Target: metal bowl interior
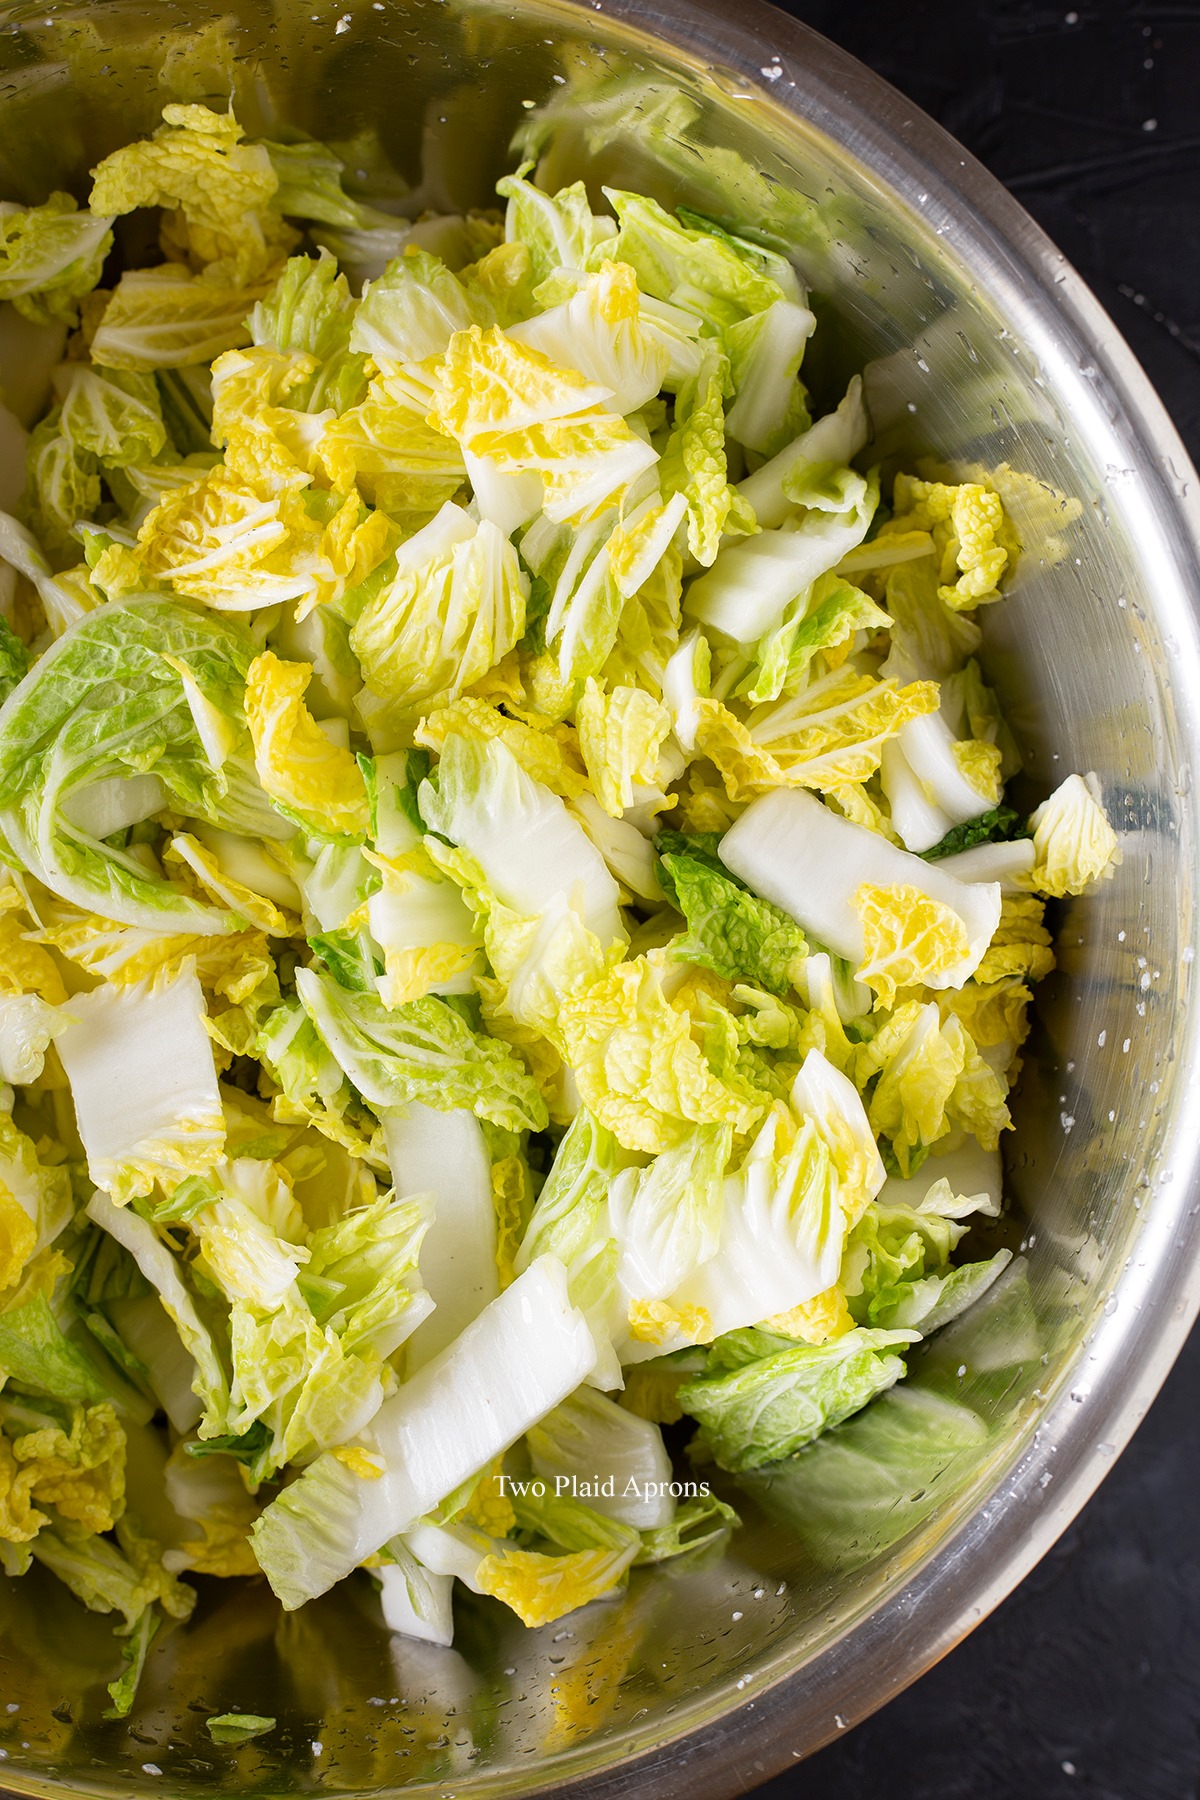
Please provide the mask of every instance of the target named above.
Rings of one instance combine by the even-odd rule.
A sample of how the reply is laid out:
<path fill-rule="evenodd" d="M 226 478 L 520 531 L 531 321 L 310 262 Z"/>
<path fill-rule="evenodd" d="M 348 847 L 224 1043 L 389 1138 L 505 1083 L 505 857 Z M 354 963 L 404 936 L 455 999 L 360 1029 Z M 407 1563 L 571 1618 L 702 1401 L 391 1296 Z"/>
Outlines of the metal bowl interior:
<path fill-rule="evenodd" d="M 866 365 L 879 455 L 1016 472 L 1024 551 L 1009 600 L 986 616 L 986 665 L 1024 752 L 1031 800 L 1073 769 L 1097 771 L 1125 853 L 1115 879 L 1057 912 L 1058 972 L 1043 985 L 1007 1155 L 1017 1261 L 985 1301 L 913 1357 L 911 1379 L 854 1421 L 737 1496 L 747 1522 L 724 1560 L 680 1573 L 639 1571 L 626 1598 L 528 1633 L 490 1601 L 464 1601 L 452 1651 L 387 1637 L 366 1578 L 286 1618 L 262 1586 L 206 1582 L 195 1620 L 159 1640 L 129 1724 L 103 1722 L 104 1684 L 118 1668 L 109 1621 L 84 1612 L 36 1570 L 0 1595 L 0 1748 L 8 1787 L 23 1793 L 381 1792 L 482 1794 L 739 1792 L 880 1704 L 941 1654 L 1016 1583 L 1084 1501 L 1148 1404 L 1181 1342 L 1198 1300 L 1194 1114 L 1200 1083 L 1191 977 L 1200 663 L 1192 605 L 1200 562 L 1194 476 L 1163 412 L 1105 316 L 1024 214 L 951 141 L 852 61 L 763 5 L 578 6 L 567 0 L 346 0 L 346 9 L 119 0 L 79 9 L 51 2 L 0 13 L 0 185 L 6 198 L 39 201 L 55 186 L 86 196 L 89 165 L 155 124 L 166 99 L 235 101 L 251 134 L 285 122 L 367 158 L 378 151 L 408 182 L 405 211 L 487 205 L 517 133 L 551 185 L 577 177 L 642 189 L 787 244 L 812 287 L 821 323 L 807 370 L 822 408 Z M 276 1732 L 234 1751 L 213 1748 L 204 1718 L 227 1709 L 276 1715 Z M 1047 502 L 1047 486 L 1081 502 L 1069 526 Z"/>

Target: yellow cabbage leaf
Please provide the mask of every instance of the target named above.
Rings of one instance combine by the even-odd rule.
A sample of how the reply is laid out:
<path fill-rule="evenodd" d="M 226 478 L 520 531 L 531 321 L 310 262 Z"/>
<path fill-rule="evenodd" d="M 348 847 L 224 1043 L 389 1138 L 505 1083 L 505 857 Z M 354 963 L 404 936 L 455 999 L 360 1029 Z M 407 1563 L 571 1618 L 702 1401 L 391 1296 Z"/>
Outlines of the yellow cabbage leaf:
<path fill-rule="evenodd" d="M 560 1005 L 554 1031 L 585 1106 L 626 1148 L 654 1154 L 678 1144 L 688 1124 L 731 1123 L 737 1133 L 749 1130 L 765 1109 L 767 1096 L 754 1100 L 715 1077 L 690 1034 L 688 1015 L 676 1009 L 665 997 L 658 972 L 646 957 L 620 963 L 597 980 L 567 993 Z"/>
<path fill-rule="evenodd" d="M 509 1287 L 516 1276 L 515 1260 L 527 1225 L 532 1202 L 527 1168 L 522 1156 L 512 1155 L 499 1158 L 492 1163 L 491 1177 L 497 1228 L 495 1259 L 501 1287 Z"/>
<path fill-rule="evenodd" d="M 719 701 L 703 696 L 697 698 L 696 748 L 719 768 L 731 798 L 741 800 L 782 785 L 840 791 L 870 778 L 879 768 L 883 745 L 910 719 L 938 710 L 938 684 L 918 681 L 902 687 L 894 679 L 876 680 L 848 666 L 826 676 L 791 699 L 752 709 L 743 720 Z"/>
<path fill-rule="evenodd" d="M 163 122 L 149 139 L 133 142 L 112 153 L 93 170 L 91 208 L 99 214 L 118 215 L 156 205 L 180 216 L 164 222 L 168 246 L 197 267 L 242 286 L 261 274 L 295 244 L 298 236 L 269 205 L 279 183 L 266 147 L 243 143 L 244 132 L 231 112 L 219 115 L 205 106 L 172 104 L 163 109 Z"/>
<path fill-rule="evenodd" d="M 268 650 L 256 657 L 246 675 L 246 715 L 254 747 L 256 770 L 265 792 L 284 812 L 321 833 L 352 838 L 367 833 L 371 812 L 362 772 L 350 751 L 332 742 L 313 719 L 302 699 L 313 672 L 310 664 L 285 662 Z"/>
<path fill-rule="evenodd" d="M 124 1510 L 126 1438 L 111 1403 L 105 1402 L 76 1410 L 69 1433 L 50 1425 L 13 1438 L 11 1445 L 12 1454 L 37 1503 L 53 1506 L 60 1515 L 94 1532 L 110 1531 Z"/>
<path fill-rule="evenodd" d="M 1117 838 L 1103 808 L 1099 782 L 1095 775 L 1072 775 L 1031 816 L 1036 863 L 1026 880 L 1034 891 L 1054 897 L 1083 894 L 1097 880 L 1110 878 L 1121 857 Z"/>
<path fill-rule="evenodd" d="M 276 495 L 218 465 L 195 482 L 168 493 L 149 515 L 138 532 L 138 554 L 151 582 L 169 583 L 176 592 L 223 611 L 244 612 L 280 603 L 297 602 L 297 618 L 305 615 L 317 604 L 335 601 L 360 582 L 388 555 L 394 532 L 385 515 L 377 512 L 365 514 L 356 495 L 348 496 L 326 523 L 313 516 L 300 493 L 286 490 Z"/>
<path fill-rule="evenodd" d="M 949 484 L 927 481 L 901 473 L 896 476 L 893 500 L 894 515 L 879 535 L 922 530 L 931 532 L 940 561 L 939 597 L 955 610 L 969 609 L 999 599 L 999 583 L 1008 565 L 1011 536 L 1000 495 L 982 483 Z"/>
<path fill-rule="evenodd" d="M 1014 976 L 1033 981 L 1042 980 L 1055 966 L 1051 935 L 1043 923 L 1045 902 L 1031 895 L 1003 894 L 1000 922 L 974 975 L 978 984 L 991 984 Z"/>
<path fill-rule="evenodd" d="M 455 439 L 429 422 L 403 382 L 384 375 L 371 380 L 365 399 L 336 418 L 326 418 L 317 449 L 332 486 L 340 492 L 351 493 L 356 485 L 366 500 L 394 515 L 434 513 L 455 494 L 467 477 L 462 453 Z"/>
<path fill-rule="evenodd" d="M 453 334 L 433 375 L 433 397 L 428 420 L 433 427 L 472 449 L 482 435 L 522 433 L 534 427 L 597 409 L 607 397 L 608 389 L 572 370 L 559 368 L 537 350 L 517 342 L 499 329 L 474 327 Z"/>
<path fill-rule="evenodd" d="M 630 1550 L 592 1549 L 554 1555 L 528 1550 L 508 1549 L 484 1557 L 475 1575 L 478 1589 L 501 1600 L 513 1610 L 526 1626 L 534 1627 L 552 1622 L 621 1586 L 632 1557 Z"/>
<path fill-rule="evenodd" d="M 454 701 L 433 711 L 422 721 L 416 733 L 416 742 L 440 753 L 447 738 L 456 734 L 503 741 L 525 772 L 564 799 L 573 799 L 588 789 L 588 777 L 580 759 L 576 734 L 569 726 L 541 719 L 541 715 L 529 714 L 532 723 L 511 716 L 475 694 L 464 694 Z"/>
<path fill-rule="evenodd" d="M 715 1335 L 711 1316 L 703 1306 L 693 1305 L 674 1306 L 663 1300 L 648 1301 L 633 1300 L 628 1303 L 627 1316 L 630 1336 L 637 1341 L 657 1346 L 664 1346 L 683 1340 L 690 1344 L 710 1343 Z"/>
<path fill-rule="evenodd" d="M 654 787 L 661 749 L 671 729 L 671 714 L 665 705 L 640 687 L 618 686 L 607 693 L 590 677 L 575 711 L 580 750 L 597 799 L 611 817 L 618 818 L 635 803 L 635 789 Z"/>
<path fill-rule="evenodd" d="M 176 262 L 124 272 L 107 302 L 91 342 L 91 358 L 98 366 L 141 371 L 208 364 L 222 352 L 250 342 L 245 320 L 252 307 L 269 292 L 274 283 L 275 267 L 267 268 L 263 277 L 247 286 L 230 283 L 213 270 L 196 276 Z"/>
<path fill-rule="evenodd" d="M 35 1250 L 38 1235 L 36 1219 L 23 1207 L 7 1184 L 0 1178 L 0 1290 L 9 1288 L 19 1281 Z"/>
<path fill-rule="evenodd" d="M 350 631 L 350 641 L 371 691 L 413 713 L 457 697 L 514 647 L 524 633 L 529 583 L 511 543 L 494 523 L 476 521 L 458 507 L 450 503 L 397 551 L 395 574 L 367 601 Z"/>
<path fill-rule="evenodd" d="M 174 835 L 163 853 L 164 863 L 173 864 L 177 873 L 181 865 L 189 870 L 194 880 L 207 896 L 226 906 L 249 925 L 268 935 L 288 937 L 302 934 L 300 922 L 295 915 L 286 913 L 268 897 L 256 892 L 223 870 L 215 853 L 189 833 L 179 832 Z"/>
<path fill-rule="evenodd" d="M 937 1004 L 910 1002 L 898 1008 L 871 1040 L 858 1049 L 856 1075 L 862 1091 L 877 1076 L 868 1107 L 868 1116 L 875 1135 L 889 1140 L 902 1175 L 913 1173 L 913 1152 L 926 1150 L 948 1132 L 947 1108 L 963 1070 L 966 1048 L 962 1029 L 944 1032 Z"/>
<path fill-rule="evenodd" d="M 62 1004 L 67 998 L 62 976 L 52 957 L 37 939 L 41 935 L 30 932 L 10 910 L 0 915 L 0 994 L 35 994 L 50 1004 Z"/>
<path fill-rule="evenodd" d="M 775 1315 L 761 1322 L 764 1329 L 814 1345 L 819 1345 L 854 1328 L 854 1321 L 841 1288 L 834 1285 L 782 1314 Z"/>
<path fill-rule="evenodd" d="M 480 433 L 471 443 L 472 453 L 485 461 L 499 474 L 519 475 L 537 471 L 542 477 L 544 511 L 554 522 L 583 525 L 619 502 L 632 482 L 657 461 L 657 453 L 619 415 L 600 409 L 553 419 L 519 430 Z"/>
<path fill-rule="evenodd" d="M 944 990 L 936 996 L 943 1018 L 953 1015 L 959 1018 L 977 1045 L 983 1050 L 1006 1044 L 1018 1049 L 1030 1031 L 1027 1013 L 1034 996 L 1020 976 L 1015 974 L 989 982 L 971 979 L 959 990 Z"/>
<path fill-rule="evenodd" d="M 286 402 L 308 386 L 320 365 L 316 356 L 298 352 L 281 352 L 270 346 L 255 346 L 248 349 L 230 349 L 216 359 L 212 368 L 213 417 L 212 442 L 224 451 L 224 466 L 234 475 L 268 493 L 307 486 L 320 468 L 320 446 L 323 432 L 333 413 L 296 410 Z"/>
<path fill-rule="evenodd" d="M 855 892 L 852 903 L 862 925 L 865 955 L 856 977 L 872 988 L 883 1006 L 892 1006 L 898 989 L 920 985 L 932 977 L 947 972 L 969 956 L 969 941 L 966 925 L 956 912 L 910 886 L 882 887 L 864 882 Z"/>

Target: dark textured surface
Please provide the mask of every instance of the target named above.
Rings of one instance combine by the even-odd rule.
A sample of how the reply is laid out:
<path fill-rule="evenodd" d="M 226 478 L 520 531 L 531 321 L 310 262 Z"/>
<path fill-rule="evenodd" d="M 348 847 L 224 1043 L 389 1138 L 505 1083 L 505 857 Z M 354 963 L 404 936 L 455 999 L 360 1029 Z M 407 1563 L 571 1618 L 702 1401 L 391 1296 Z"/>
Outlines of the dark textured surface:
<path fill-rule="evenodd" d="M 1193 1336 L 1144 1425 L 1089 1507 L 1018 1591 L 951 1655 L 887 1708 L 814 1758 L 759 1790 L 762 1800 L 929 1800 L 1200 1800 L 1200 1333 Z M 1010 0 L 923 0 L 907 6 L 873 0 L 794 0 L 785 7 L 870 64 L 955 134 L 1015 192 L 1093 287 L 1155 382 L 1196 461 L 1200 450 L 1200 5 L 1178 4 L 1041 5 Z"/>

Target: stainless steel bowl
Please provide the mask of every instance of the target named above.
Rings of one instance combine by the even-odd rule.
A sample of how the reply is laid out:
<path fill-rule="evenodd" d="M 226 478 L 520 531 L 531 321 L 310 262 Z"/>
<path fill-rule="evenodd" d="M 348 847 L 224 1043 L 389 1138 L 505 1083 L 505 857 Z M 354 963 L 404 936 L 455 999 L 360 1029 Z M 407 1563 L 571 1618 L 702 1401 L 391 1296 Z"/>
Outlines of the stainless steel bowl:
<path fill-rule="evenodd" d="M 164 100 L 227 97 L 253 132 L 281 118 L 338 142 L 370 129 L 411 185 L 410 208 L 483 205 L 519 131 L 554 183 L 585 171 L 768 233 L 793 249 L 823 317 L 809 372 L 824 402 L 865 362 L 881 451 L 1022 471 L 1082 502 L 1070 528 L 1027 511 L 1024 554 L 1011 598 L 987 614 L 988 664 L 1027 756 L 1030 797 L 1073 769 L 1098 771 L 1125 853 L 1117 878 L 1058 918 L 1059 973 L 1043 986 L 1008 1158 L 1020 1259 L 989 1298 L 916 1357 L 910 1382 L 740 1498 L 748 1521 L 723 1563 L 640 1575 L 627 1598 L 528 1634 L 485 1601 L 461 1607 L 454 1651 L 387 1639 L 365 1582 L 283 1619 L 262 1586 L 208 1584 L 195 1620 L 156 1647 L 133 1721 L 105 1725 L 103 1685 L 117 1664 L 109 1628 L 32 1573 L 3 1593 L 0 1735 L 8 1787 L 23 1793 L 394 1791 L 446 1794 L 726 1795 L 756 1783 L 880 1705 L 944 1653 L 1019 1581 L 1087 1499 L 1151 1401 L 1196 1312 L 1200 1237 L 1195 1177 L 1200 1076 L 1193 971 L 1200 668 L 1192 595 L 1200 590 L 1196 478 L 1160 405 L 1107 317 L 1023 211 L 940 130 L 855 62 L 758 2 L 472 0 L 235 0 L 228 11 L 169 0 L 112 0 L 79 10 L 50 1 L 0 14 L 0 188 L 30 201 L 61 185 L 82 193 L 96 157 L 152 127 Z M 277 1731 L 239 1750 L 215 1750 L 202 1720 L 224 1709 L 277 1715 Z"/>

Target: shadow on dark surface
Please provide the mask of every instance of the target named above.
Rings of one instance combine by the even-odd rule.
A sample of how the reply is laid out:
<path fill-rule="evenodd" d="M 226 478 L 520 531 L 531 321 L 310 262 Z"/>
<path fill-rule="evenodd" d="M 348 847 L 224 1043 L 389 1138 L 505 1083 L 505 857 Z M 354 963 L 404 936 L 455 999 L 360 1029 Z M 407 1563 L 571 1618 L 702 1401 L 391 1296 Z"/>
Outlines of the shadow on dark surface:
<path fill-rule="evenodd" d="M 1200 1491 L 1200 1334 L 1195 1332 L 1141 1430 L 1097 1496 L 1015 1595 L 932 1672 L 860 1728 L 758 1791 L 765 1800 L 1006 1800 L 1198 1800 L 1200 1788 L 1200 1553 L 1195 1500 Z M 862 59 L 940 121 L 1008 185 L 1080 271 L 1128 341 L 1168 406 L 1193 458 L 1200 458 L 1200 71 L 1200 7 L 1106 1 L 1073 9 L 1018 0 L 925 0 L 907 9 L 882 0 L 783 0 L 784 7 Z"/>

